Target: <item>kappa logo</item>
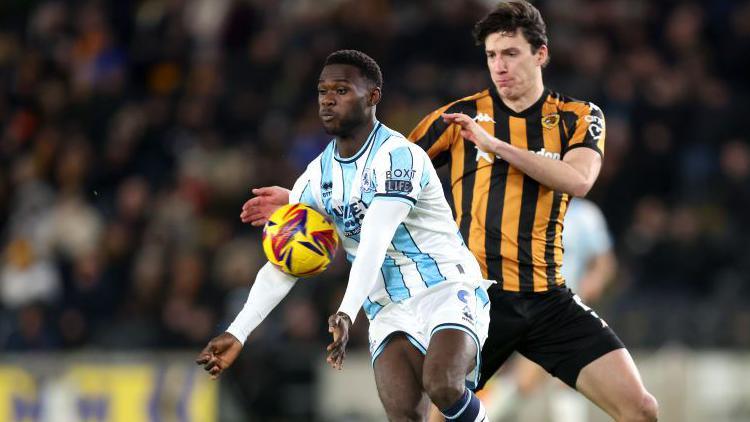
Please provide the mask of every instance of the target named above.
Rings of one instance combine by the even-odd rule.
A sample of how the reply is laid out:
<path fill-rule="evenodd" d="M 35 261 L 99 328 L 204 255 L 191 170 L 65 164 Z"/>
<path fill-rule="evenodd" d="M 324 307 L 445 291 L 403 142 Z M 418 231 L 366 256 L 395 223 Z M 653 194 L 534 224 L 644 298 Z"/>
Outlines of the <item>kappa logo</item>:
<path fill-rule="evenodd" d="M 476 122 L 490 122 L 495 123 L 495 122 L 492 117 L 485 113 L 478 113 L 475 117 L 471 118 Z"/>
<path fill-rule="evenodd" d="M 608 325 L 598 314 L 589 307 L 583 303 L 580 297 L 577 294 L 573 296 L 574 300 L 583 310 L 587 312 L 591 315 L 599 320 L 602 326 L 603 327 L 607 327 Z"/>
<path fill-rule="evenodd" d="M 479 162 L 480 158 L 485 160 L 490 164 L 494 163 L 494 159 L 495 157 L 499 159 L 501 159 L 502 158 L 496 155 L 493 156 L 493 155 L 480 149 L 475 145 L 476 151 L 477 149 L 476 156 L 476 162 Z"/>

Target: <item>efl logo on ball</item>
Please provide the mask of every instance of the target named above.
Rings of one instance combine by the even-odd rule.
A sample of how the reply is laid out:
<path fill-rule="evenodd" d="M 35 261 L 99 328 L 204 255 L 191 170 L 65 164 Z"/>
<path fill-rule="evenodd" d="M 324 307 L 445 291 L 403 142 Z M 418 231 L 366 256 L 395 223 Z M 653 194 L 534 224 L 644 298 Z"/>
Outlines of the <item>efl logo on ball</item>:
<path fill-rule="evenodd" d="M 308 277 L 320 273 L 325 270 L 334 257 L 339 241 L 335 227 L 331 221 L 311 207 L 299 203 L 285 205 L 276 210 L 270 217 L 263 230 L 263 249 L 268 260 L 283 272 L 298 277 Z"/>

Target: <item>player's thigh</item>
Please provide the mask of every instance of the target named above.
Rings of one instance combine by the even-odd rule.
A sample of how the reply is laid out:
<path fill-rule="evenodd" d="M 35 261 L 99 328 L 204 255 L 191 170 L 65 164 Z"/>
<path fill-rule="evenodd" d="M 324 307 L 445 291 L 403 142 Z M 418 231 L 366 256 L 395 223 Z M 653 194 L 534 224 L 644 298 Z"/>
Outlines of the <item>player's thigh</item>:
<path fill-rule="evenodd" d="M 438 404 L 435 397 L 436 389 L 441 389 L 455 384 L 462 387 L 459 393 L 463 392 L 464 381 L 471 388 L 475 388 L 479 377 L 478 370 L 481 362 L 480 351 L 487 337 L 490 320 L 490 305 L 486 294 L 480 283 L 467 280 L 447 281 L 428 290 L 429 293 L 419 303 L 419 314 L 424 316 L 425 327 L 428 334 L 428 345 L 425 361 L 424 386 L 434 402 Z"/>
<path fill-rule="evenodd" d="M 531 327 L 518 348 L 519 353 L 543 367 L 546 371 L 563 381 L 572 388 L 576 388 L 576 382 L 581 370 L 590 363 L 610 352 L 624 347 L 619 338 L 596 313 L 585 305 L 568 289 L 556 289 L 532 299 L 527 299 L 531 315 Z"/>
<path fill-rule="evenodd" d="M 600 357 L 587 365 L 581 370 L 576 383 L 577 390 L 612 416 L 619 420 L 626 415 L 636 415 L 650 412 L 655 414 L 655 409 L 648 409 L 649 406 L 655 406 L 655 401 L 652 405 L 653 399 L 644 387 L 638 370 L 632 358 L 626 349 L 622 348 L 610 352 Z"/>
<path fill-rule="evenodd" d="M 424 420 L 428 411 L 429 400 L 423 392 L 422 385 L 422 369 L 424 357 L 407 338 L 405 334 L 398 333 L 390 337 L 388 343 L 377 357 L 374 363 L 375 380 L 380 399 L 390 420 L 397 421 Z"/>
<path fill-rule="evenodd" d="M 504 291 L 494 286 L 488 290 L 490 302 L 488 336 L 481 350 L 481 360 L 480 377 L 478 389 L 482 388 L 491 377 L 496 373 L 512 354 L 522 340 L 528 328 L 524 310 L 518 293 Z"/>
<path fill-rule="evenodd" d="M 431 336 L 429 346 L 424 360 L 423 369 L 424 373 L 423 380 L 433 380 L 441 382 L 453 382 L 463 385 L 467 375 L 476 365 L 477 347 L 476 340 L 467 332 L 456 329 L 445 329 L 436 332 Z"/>

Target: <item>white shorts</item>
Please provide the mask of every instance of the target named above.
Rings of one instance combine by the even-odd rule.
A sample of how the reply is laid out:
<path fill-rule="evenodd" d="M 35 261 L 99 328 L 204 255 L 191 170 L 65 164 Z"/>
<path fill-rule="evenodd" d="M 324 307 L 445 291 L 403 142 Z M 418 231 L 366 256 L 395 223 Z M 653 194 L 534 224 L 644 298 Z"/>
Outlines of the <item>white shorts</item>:
<path fill-rule="evenodd" d="M 489 322 L 489 300 L 483 280 L 473 283 L 466 281 L 452 281 L 448 280 L 417 293 L 412 297 L 398 303 L 390 303 L 380 310 L 370 322 L 369 331 L 369 342 L 373 365 L 394 334 L 403 333 L 414 346 L 425 356 L 431 336 L 436 332 L 446 329 L 455 329 L 467 332 L 475 342 L 477 347 L 476 364 L 474 369 L 466 378 L 467 387 L 473 389 L 478 383 L 481 361 L 481 348 L 487 338 Z"/>

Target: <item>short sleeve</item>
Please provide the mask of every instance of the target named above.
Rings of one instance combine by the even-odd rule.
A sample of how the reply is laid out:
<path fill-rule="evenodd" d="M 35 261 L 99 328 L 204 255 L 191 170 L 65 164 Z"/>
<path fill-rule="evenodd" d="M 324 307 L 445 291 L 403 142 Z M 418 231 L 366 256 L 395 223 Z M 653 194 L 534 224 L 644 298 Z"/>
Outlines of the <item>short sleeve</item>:
<path fill-rule="evenodd" d="M 593 103 L 577 102 L 569 104 L 570 110 L 574 112 L 577 116 L 575 128 L 567 144 L 567 147 L 564 153 L 572 149 L 580 147 L 586 147 L 594 150 L 603 156 L 606 131 L 605 121 L 602 110 Z"/>
<path fill-rule="evenodd" d="M 442 114 L 448 111 L 454 103 L 452 103 L 434 111 L 422 119 L 409 135 L 408 139 L 422 148 L 435 163 L 435 167 L 440 167 L 451 159 L 449 150 L 453 142 L 460 138 L 459 125 L 449 125 L 443 121 Z"/>
<path fill-rule="evenodd" d="M 375 198 L 389 200 L 395 200 L 405 202 L 411 206 L 415 205 L 423 186 L 423 174 L 425 162 L 427 158 L 426 154 L 415 147 L 407 146 L 400 146 L 391 150 L 380 153 L 376 159 L 374 168 L 376 180 L 376 189 Z"/>

